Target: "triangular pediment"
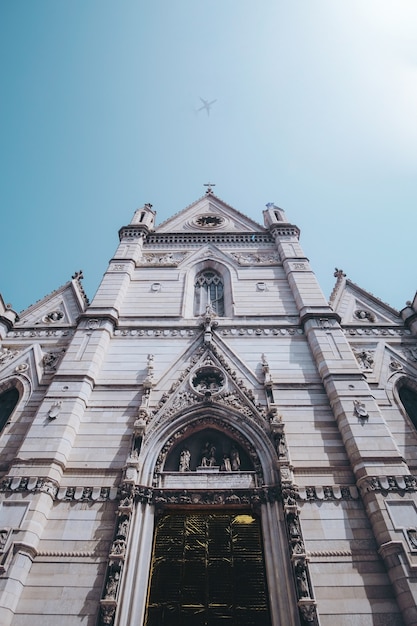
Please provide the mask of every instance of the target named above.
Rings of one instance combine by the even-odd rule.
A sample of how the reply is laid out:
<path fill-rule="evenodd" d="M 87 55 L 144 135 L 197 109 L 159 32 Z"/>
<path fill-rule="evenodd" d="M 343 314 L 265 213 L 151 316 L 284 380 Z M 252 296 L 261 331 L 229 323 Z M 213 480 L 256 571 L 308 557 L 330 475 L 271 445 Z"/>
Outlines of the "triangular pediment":
<path fill-rule="evenodd" d="M 39 344 L 33 344 L 21 350 L 3 345 L 0 351 L 0 382 L 17 375 L 23 375 L 31 380 L 32 385 L 36 388 L 40 383 L 45 370 L 44 361 L 45 363 L 45 354 L 42 350 Z"/>
<path fill-rule="evenodd" d="M 342 324 L 387 325 L 404 325 L 398 312 L 387 304 L 383 302 L 370 293 L 348 280 L 343 280 L 336 288 L 331 303 L 334 309 L 340 316 L 342 320 Z"/>
<path fill-rule="evenodd" d="M 264 428 L 266 416 L 266 406 L 261 408 L 250 388 L 258 383 L 254 373 L 242 363 L 238 363 L 233 353 L 227 354 L 227 348 L 218 337 L 213 337 L 213 341 L 208 344 L 202 342 L 202 334 L 191 347 L 168 368 L 158 381 L 154 381 L 154 392 L 156 400 L 158 388 L 164 389 L 168 380 L 173 380 L 173 372 L 177 372 L 173 382 L 168 392 L 159 397 L 159 401 L 155 406 L 151 406 L 143 413 L 143 417 L 151 422 L 149 426 L 152 431 L 161 420 L 171 419 L 175 415 L 194 407 L 204 406 L 209 407 L 215 405 L 226 410 L 237 412 L 243 417 L 257 423 Z M 180 361 L 184 369 L 179 369 Z"/>
<path fill-rule="evenodd" d="M 19 316 L 19 321 L 15 323 L 15 328 L 25 327 L 44 326 L 49 328 L 64 326 L 74 326 L 80 314 L 85 310 L 87 303 L 85 295 L 79 281 L 79 277 L 77 274 L 72 280 L 21 312 Z"/>
<path fill-rule="evenodd" d="M 256 232 L 265 231 L 266 229 L 255 221 L 244 215 L 223 201 L 212 193 L 209 193 L 204 196 L 161 224 L 155 230 L 156 233 L 191 232 L 197 233 L 202 232 L 241 232 Z"/>

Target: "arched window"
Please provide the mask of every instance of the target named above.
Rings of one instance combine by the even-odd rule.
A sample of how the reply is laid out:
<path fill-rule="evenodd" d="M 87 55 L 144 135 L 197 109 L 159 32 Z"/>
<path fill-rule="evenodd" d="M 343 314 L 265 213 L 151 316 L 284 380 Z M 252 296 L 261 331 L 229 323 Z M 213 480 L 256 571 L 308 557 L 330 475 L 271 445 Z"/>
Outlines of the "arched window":
<path fill-rule="evenodd" d="M 19 394 L 18 390 L 14 387 L 12 387 L 0 394 L 0 432 L 2 431 L 12 413 L 16 406 L 19 398 Z"/>
<path fill-rule="evenodd" d="M 224 288 L 221 276 L 212 270 L 206 270 L 197 275 L 195 282 L 194 313 L 196 315 L 201 315 L 205 313 L 207 305 L 210 305 L 216 314 L 220 316 L 224 316 Z"/>
<path fill-rule="evenodd" d="M 399 396 L 402 403 L 415 428 L 417 429 L 417 392 L 406 385 L 403 385 L 399 390 Z"/>

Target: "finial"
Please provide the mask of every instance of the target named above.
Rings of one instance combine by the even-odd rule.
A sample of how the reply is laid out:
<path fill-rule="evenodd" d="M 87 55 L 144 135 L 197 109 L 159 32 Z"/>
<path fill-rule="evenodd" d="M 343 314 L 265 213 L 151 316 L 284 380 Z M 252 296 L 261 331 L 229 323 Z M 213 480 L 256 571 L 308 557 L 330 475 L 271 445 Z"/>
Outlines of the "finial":
<path fill-rule="evenodd" d="M 209 195 L 213 194 L 213 190 L 212 187 L 217 186 L 213 183 L 209 183 L 211 182 L 204 184 L 205 187 L 207 187 L 206 194 L 207 195 Z"/>
<path fill-rule="evenodd" d="M 346 276 L 346 274 L 344 273 L 342 269 L 335 268 L 334 277 L 339 278 L 347 277 Z"/>
<path fill-rule="evenodd" d="M 152 208 L 153 205 L 150 203 L 145 203 L 145 208 L 149 209 L 153 209 Z"/>

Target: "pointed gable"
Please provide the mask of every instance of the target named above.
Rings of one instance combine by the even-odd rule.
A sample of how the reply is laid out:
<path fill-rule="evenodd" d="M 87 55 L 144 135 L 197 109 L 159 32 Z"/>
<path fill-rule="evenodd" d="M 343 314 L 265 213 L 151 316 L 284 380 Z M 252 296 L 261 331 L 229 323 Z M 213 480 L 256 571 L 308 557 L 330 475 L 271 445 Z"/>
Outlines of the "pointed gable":
<path fill-rule="evenodd" d="M 371 294 L 343 276 L 339 275 L 337 281 L 335 288 L 330 299 L 330 303 L 334 309 L 340 316 L 343 324 L 372 324 L 395 325 L 402 325 L 401 317 L 397 311 Z"/>
<path fill-rule="evenodd" d="M 52 326 L 57 325 L 61 326 L 74 325 L 78 317 L 85 309 L 88 302 L 80 281 L 82 277 L 82 273 L 76 273 L 70 281 L 53 292 L 29 307 L 20 314 L 19 320 L 15 325 L 16 328 L 23 326 L 33 326 L 43 325 Z"/>
<path fill-rule="evenodd" d="M 155 229 L 156 233 L 189 232 L 258 232 L 267 230 L 262 226 L 235 209 L 210 192 L 205 195 L 163 223 Z"/>

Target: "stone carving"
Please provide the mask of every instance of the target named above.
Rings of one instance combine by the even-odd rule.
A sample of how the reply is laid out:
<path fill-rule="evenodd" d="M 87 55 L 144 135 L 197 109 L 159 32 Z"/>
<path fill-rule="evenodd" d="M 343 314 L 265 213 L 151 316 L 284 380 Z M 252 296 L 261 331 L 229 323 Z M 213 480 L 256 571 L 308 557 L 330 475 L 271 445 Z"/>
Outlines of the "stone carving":
<path fill-rule="evenodd" d="M 105 591 L 104 599 L 115 599 L 118 587 L 119 580 L 120 578 L 120 574 L 118 570 L 116 570 L 109 575 L 106 586 Z"/>
<path fill-rule="evenodd" d="M 126 550 L 126 541 L 123 539 L 116 539 L 113 543 L 111 547 L 110 556 L 112 558 L 119 558 L 124 557 Z"/>
<path fill-rule="evenodd" d="M 206 442 L 202 450 L 201 464 L 200 462 L 201 467 L 213 467 L 217 465 L 216 456 L 216 449 L 214 445 L 209 442 Z"/>
<path fill-rule="evenodd" d="M 158 475 L 162 470 L 166 457 L 173 446 L 179 441 L 187 438 L 187 432 L 190 430 L 194 431 L 195 428 L 208 427 L 211 425 L 218 425 L 216 418 L 210 417 L 202 417 L 185 426 L 180 429 L 171 437 L 167 441 L 163 447 L 159 455 L 155 465 L 154 476 L 154 485 L 158 485 Z M 254 468 L 258 483 L 256 484 L 264 484 L 262 468 L 256 451 L 252 444 L 243 437 L 239 431 L 229 424 L 222 423 L 222 430 L 226 433 L 230 433 L 230 437 L 243 449 L 248 453 Z"/>
<path fill-rule="evenodd" d="M 364 403 L 357 400 L 353 400 L 354 408 L 354 412 L 357 417 L 362 421 L 366 421 L 369 419 L 369 415 L 367 411 L 366 406 Z"/>
<path fill-rule="evenodd" d="M 317 611 L 316 605 L 313 603 L 307 602 L 309 603 L 305 603 L 301 600 L 299 603 L 299 609 L 302 619 L 306 622 L 310 624 L 318 624 Z"/>
<path fill-rule="evenodd" d="M 126 539 L 129 526 L 129 517 L 125 516 L 122 516 L 119 522 L 116 535 L 117 538 L 121 538 Z"/>
<path fill-rule="evenodd" d="M 306 498 L 309 500 L 315 500 L 317 497 L 317 495 L 315 487 L 306 487 Z"/>
<path fill-rule="evenodd" d="M 186 448 L 184 448 L 181 452 L 180 456 L 179 467 L 179 471 L 182 472 L 186 472 L 190 471 L 190 464 L 191 456 L 190 451 Z"/>
<path fill-rule="evenodd" d="M 43 317 L 42 321 L 46 323 L 56 323 L 63 319 L 64 315 L 63 311 L 57 310 L 53 310 Z"/>
<path fill-rule="evenodd" d="M 54 499 L 58 491 L 58 486 L 51 481 L 49 480 L 45 480 L 44 482 L 41 478 L 40 483 L 37 487 L 41 493 L 42 492 L 46 493 L 49 495 Z"/>
<path fill-rule="evenodd" d="M 106 626 L 113 624 L 113 622 L 115 614 L 116 607 L 116 603 L 106 604 L 105 601 L 102 601 L 101 610 L 101 623 L 105 625 Z"/>
<path fill-rule="evenodd" d="M 14 371 L 17 373 L 23 373 L 29 369 L 29 367 L 28 363 L 22 363 L 16 366 Z"/>
<path fill-rule="evenodd" d="M 279 438 L 277 446 L 277 450 L 278 456 L 281 459 L 286 459 L 287 457 L 287 447 L 285 437 L 285 436 L 282 432 L 282 434 Z"/>
<path fill-rule="evenodd" d="M 172 266 L 176 266 L 184 260 L 188 253 L 180 252 L 168 253 L 163 254 L 159 253 L 148 253 L 143 255 L 140 261 L 141 264 L 146 265 Z"/>
<path fill-rule="evenodd" d="M 303 598 L 310 597 L 310 593 L 307 576 L 305 564 L 301 562 L 298 562 L 295 568 L 296 579 L 298 594 L 299 598 Z"/>
<path fill-rule="evenodd" d="M 236 447 L 232 445 L 232 448 L 230 452 L 230 456 L 231 466 L 232 471 L 239 471 L 241 463 L 239 453 Z"/>
<path fill-rule="evenodd" d="M 191 381 L 192 387 L 199 393 L 204 394 L 216 394 L 223 389 L 225 383 L 224 376 L 218 368 L 212 367 L 204 367 L 198 369 Z"/>
<path fill-rule="evenodd" d="M 372 371 L 374 363 L 373 352 L 369 350 L 353 349 L 356 358 L 361 369 L 365 371 Z"/>
<path fill-rule="evenodd" d="M 354 317 L 359 320 L 364 321 L 375 322 L 375 315 L 372 313 L 363 309 L 357 309 L 354 313 Z"/>
<path fill-rule="evenodd" d="M 226 454 L 224 454 L 221 466 L 221 471 L 228 472 L 232 471 L 231 462 L 229 456 Z"/>
<path fill-rule="evenodd" d="M 391 358 L 389 366 L 392 372 L 393 371 L 399 371 L 403 370 L 403 367 L 401 363 L 397 360 L 392 357 Z"/>
<path fill-rule="evenodd" d="M 280 263 L 279 255 L 275 252 L 271 252 L 269 253 L 260 254 L 258 253 L 231 253 L 231 256 L 235 258 L 239 265 L 270 265 Z"/>
<path fill-rule="evenodd" d="M 60 412 L 62 404 L 62 400 L 58 400 L 60 401 L 57 401 L 52 405 L 48 411 L 47 415 L 49 420 L 51 421 L 55 420 L 58 416 Z"/>
<path fill-rule="evenodd" d="M 45 371 L 55 371 L 56 369 L 57 364 L 61 356 L 61 353 L 51 352 L 45 354 L 42 359 L 42 363 Z"/>
<path fill-rule="evenodd" d="M 6 347 L 3 347 L 0 351 L 0 365 L 1 365 L 12 359 L 17 355 L 18 355 L 20 351 L 15 349 L 10 349 Z"/>

